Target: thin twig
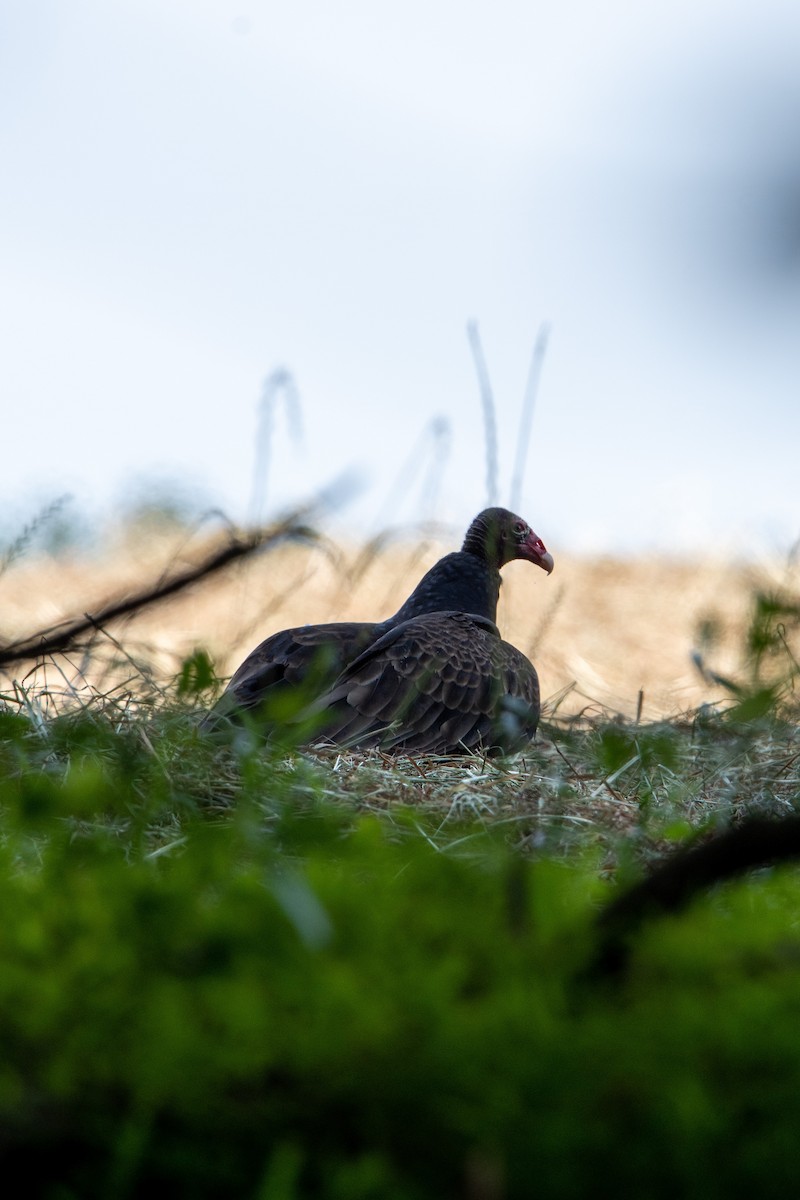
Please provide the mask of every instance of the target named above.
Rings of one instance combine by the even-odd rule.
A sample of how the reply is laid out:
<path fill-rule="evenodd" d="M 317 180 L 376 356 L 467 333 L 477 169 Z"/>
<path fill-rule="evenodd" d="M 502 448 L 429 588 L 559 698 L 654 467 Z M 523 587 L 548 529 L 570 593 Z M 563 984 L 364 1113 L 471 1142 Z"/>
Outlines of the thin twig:
<path fill-rule="evenodd" d="M 0 665 L 45 657 L 68 650 L 86 633 L 95 631 L 114 620 L 162 601 L 207 578 L 236 561 L 291 537 L 314 537 L 313 531 L 299 518 L 307 515 L 307 511 L 293 513 L 271 527 L 234 539 L 200 563 L 152 587 L 147 588 L 123 599 L 104 604 L 93 614 L 88 612 L 60 627 L 50 628 L 0 648 Z"/>
<path fill-rule="evenodd" d="M 510 505 L 513 511 L 518 511 L 521 505 L 523 483 L 533 415 L 540 377 L 549 337 L 549 324 L 543 323 L 540 327 L 533 350 L 521 415 L 516 447 L 516 456 L 511 488 Z"/>
<path fill-rule="evenodd" d="M 487 505 L 496 505 L 498 498 L 498 452 L 496 419 L 494 401 L 490 380 L 481 344 L 477 322 L 471 320 L 467 326 L 467 332 L 477 373 L 483 411 L 486 453 L 487 487 Z"/>
<path fill-rule="evenodd" d="M 295 445 L 301 445 L 303 435 L 301 402 L 294 378 L 286 368 L 277 368 L 265 379 L 259 406 L 259 420 L 256 441 L 256 458 L 254 466 L 250 518 L 254 524 L 261 521 L 266 499 L 272 449 L 274 417 L 279 400 L 283 398 L 289 434 Z"/>

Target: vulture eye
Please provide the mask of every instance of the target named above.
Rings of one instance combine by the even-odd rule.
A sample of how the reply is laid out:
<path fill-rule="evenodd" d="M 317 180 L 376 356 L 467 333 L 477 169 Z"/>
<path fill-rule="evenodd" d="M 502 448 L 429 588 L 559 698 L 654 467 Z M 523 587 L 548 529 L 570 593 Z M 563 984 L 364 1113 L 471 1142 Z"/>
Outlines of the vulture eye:
<path fill-rule="evenodd" d="M 521 539 L 527 535 L 528 529 L 526 525 L 523 521 L 516 521 L 513 527 L 513 532 L 518 539 Z"/>

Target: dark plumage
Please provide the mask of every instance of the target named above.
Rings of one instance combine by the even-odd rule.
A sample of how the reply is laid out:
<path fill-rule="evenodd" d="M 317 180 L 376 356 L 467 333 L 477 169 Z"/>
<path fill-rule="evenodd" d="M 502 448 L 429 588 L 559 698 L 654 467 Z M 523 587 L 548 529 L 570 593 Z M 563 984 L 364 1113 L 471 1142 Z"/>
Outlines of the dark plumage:
<path fill-rule="evenodd" d="M 461 550 L 445 556 L 430 569 L 395 615 L 380 623 L 342 623 L 306 626 L 282 631 L 263 641 L 238 668 L 214 711 L 205 719 L 206 728 L 248 710 L 269 729 L 280 721 L 309 720 L 314 739 L 359 746 L 378 746 L 396 752 L 454 753 L 474 749 L 509 752 L 520 748 L 534 735 L 539 715 L 539 688 L 535 668 L 521 652 L 501 639 L 495 623 L 502 565 L 523 558 L 551 572 L 554 560 L 525 521 L 504 509 L 484 509 L 470 525 Z"/>

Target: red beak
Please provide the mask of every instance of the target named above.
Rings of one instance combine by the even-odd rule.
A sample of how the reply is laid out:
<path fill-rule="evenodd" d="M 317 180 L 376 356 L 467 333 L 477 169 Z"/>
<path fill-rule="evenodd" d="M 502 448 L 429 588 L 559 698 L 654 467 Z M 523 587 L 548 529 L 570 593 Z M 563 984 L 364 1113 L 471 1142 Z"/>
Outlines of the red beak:
<path fill-rule="evenodd" d="M 554 557 L 547 551 L 543 542 L 532 530 L 530 535 L 520 547 L 520 557 L 535 564 L 545 570 L 548 575 L 554 570 Z"/>

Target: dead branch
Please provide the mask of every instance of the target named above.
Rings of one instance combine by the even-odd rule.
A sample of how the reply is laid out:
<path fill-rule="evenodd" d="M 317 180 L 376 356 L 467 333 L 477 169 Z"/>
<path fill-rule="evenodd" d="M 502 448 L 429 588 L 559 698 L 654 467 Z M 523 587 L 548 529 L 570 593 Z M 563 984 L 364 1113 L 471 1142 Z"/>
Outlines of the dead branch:
<path fill-rule="evenodd" d="M 17 641 L 0 646 L 0 666 L 66 652 L 86 633 L 95 631 L 110 622 L 158 603 L 208 578 L 232 563 L 258 551 L 269 549 L 290 538 L 316 539 L 316 532 L 301 519 L 308 515 L 308 507 L 293 513 L 271 526 L 245 535 L 234 535 L 230 541 L 197 565 L 124 598 L 105 603 L 62 625 L 49 628 Z"/>
<path fill-rule="evenodd" d="M 629 964 L 634 935 L 648 918 L 681 912 L 703 891 L 757 869 L 797 860 L 800 856 L 800 815 L 793 813 L 779 818 L 756 815 L 748 817 L 737 826 L 700 843 L 683 848 L 670 855 L 638 883 L 623 892 L 602 911 L 595 926 L 600 940 L 589 973 L 595 977 L 621 977 Z"/>

